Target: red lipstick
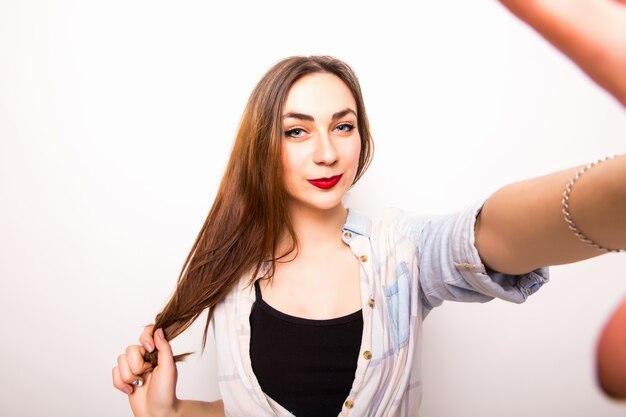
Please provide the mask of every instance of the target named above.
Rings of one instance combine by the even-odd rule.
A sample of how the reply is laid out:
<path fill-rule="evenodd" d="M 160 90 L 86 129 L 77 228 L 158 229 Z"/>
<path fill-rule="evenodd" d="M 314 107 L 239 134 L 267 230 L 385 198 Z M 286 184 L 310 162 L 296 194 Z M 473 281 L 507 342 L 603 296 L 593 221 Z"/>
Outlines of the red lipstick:
<path fill-rule="evenodd" d="M 333 176 L 328 178 L 324 178 L 312 179 L 307 180 L 308 182 L 317 187 L 321 189 L 329 189 L 333 187 L 339 182 L 343 175 L 344 174 L 340 174 L 340 175 Z"/>

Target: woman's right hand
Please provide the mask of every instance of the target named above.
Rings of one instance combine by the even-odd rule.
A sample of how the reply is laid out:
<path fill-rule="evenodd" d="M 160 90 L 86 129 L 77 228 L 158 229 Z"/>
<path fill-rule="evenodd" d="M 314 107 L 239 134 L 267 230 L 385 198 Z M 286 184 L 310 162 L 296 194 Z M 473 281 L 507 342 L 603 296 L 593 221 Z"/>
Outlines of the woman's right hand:
<path fill-rule="evenodd" d="M 140 339 L 142 345 L 132 345 L 127 347 L 126 352 L 118 357 L 118 365 L 113 368 L 113 385 L 121 391 L 129 395 L 129 400 L 134 416 L 139 417 L 170 417 L 175 415 L 178 402 L 176 395 L 177 371 L 170 345 L 164 336 L 162 329 L 158 329 L 152 338 L 153 325 L 145 327 Z M 156 348 L 158 356 L 158 365 L 153 369 L 151 363 L 143 361 L 146 351 L 150 352 Z"/>
<path fill-rule="evenodd" d="M 571 59 L 598 84 L 619 100 L 622 105 L 626 107 L 626 52 L 626 0 L 572 0 L 568 1 L 554 0 L 500 0 L 511 12 L 528 24 Z"/>

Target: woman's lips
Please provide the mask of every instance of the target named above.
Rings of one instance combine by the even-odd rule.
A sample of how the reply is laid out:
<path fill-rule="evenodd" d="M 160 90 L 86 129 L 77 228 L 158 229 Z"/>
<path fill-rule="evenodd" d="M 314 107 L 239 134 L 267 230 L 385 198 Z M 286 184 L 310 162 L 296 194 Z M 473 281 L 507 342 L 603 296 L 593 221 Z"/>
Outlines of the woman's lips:
<path fill-rule="evenodd" d="M 329 189 L 333 187 L 339 182 L 342 177 L 343 173 L 339 175 L 333 176 L 328 178 L 324 178 L 312 179 L 307 180 L 308 182 L 317 187 L 321 189 Z"/>

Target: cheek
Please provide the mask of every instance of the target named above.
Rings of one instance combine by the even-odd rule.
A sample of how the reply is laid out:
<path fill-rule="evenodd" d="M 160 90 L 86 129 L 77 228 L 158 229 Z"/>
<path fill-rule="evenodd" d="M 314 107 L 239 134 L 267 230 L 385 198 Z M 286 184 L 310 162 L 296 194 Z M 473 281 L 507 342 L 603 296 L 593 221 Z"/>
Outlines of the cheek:
<path fill-rule="evenodd" d="M 352 146 L 350 154 L 350 159 L 351 175 L 349 180 L 350 184 L 354 184 L 357 175 L 361 150 L 361 142 L 359 137 L 354 145 Z"/>
<path fill-rule="evenodd" d="M 283 182 L 286 187 L 289 188 L 290 184 L 294 179 L 294 177 L 299 171 L 300 161 L 296 152 L 288 146 L 283 146 L 281 158 L 282 158 L 282 164 Z"/>
<path fill-rule="evenodd" d="M 350 147 L 348 151 L 347 158 L 352 166 L 355 172 L 358 168 L 359 158 L 360 160 L 361 146 L 361 142 L 360 137 L 357 137 L 354 142 L 352 142 Z"/>
<path fill-rule="evenodd" d="M 283 147 L 282 156 L 283 173 L 284 172 L 290 172 L 291 170 L 292 164 L 292 160 L 290 152 L 285 148 L 287 147 Z"/>

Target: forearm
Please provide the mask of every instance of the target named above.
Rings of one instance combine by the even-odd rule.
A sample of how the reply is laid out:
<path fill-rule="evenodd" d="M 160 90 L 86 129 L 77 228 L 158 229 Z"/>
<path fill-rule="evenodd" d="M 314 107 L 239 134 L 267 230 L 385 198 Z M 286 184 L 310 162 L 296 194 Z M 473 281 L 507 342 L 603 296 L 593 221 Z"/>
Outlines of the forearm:
<path fill-rule="evenodd" d="M 626 107 L 626 5 L 619 1 L 603 0 L 500 0 L 502 4 L 520 19 L 528 24 L 571 59 L 596 82 L 616 97 Z"/>
<path fill-rule="evenodd" d="M 223 417 L 225 414 L 222 400 L 219 400 L 211 402 L 207 402 L 191 400 L 178 400 L 176 406 L 175 414 L 171 417 Z"/>
<path fill-rule="evenodd" d="M 562 212 L 562 195 L 567 183 L 583 167 L 576 167 L 552 174 L 511 184 L 500 189 L 488 199 L 479 216 L 476 226 L 476 246 L 483 261 L 489 268 L 506 273 L 524 273 L 542 266 L 570 263 L 596 256 L 604 253 L 582 242 L 568 227 Z M 579 230 L 596 243 L 611 249 L 626 248 L 626 154 L 601 163 L 586 172 L 575 184 L 570 195 L 570 213 Z"/>

